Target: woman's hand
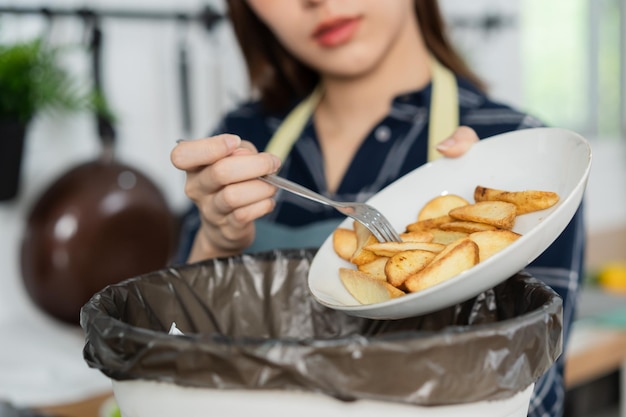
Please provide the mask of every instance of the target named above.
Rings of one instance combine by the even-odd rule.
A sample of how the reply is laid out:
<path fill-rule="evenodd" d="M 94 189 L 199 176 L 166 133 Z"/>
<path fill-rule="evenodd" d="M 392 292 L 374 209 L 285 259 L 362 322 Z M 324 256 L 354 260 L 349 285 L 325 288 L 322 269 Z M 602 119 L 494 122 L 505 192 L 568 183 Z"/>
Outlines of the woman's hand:
<path fill-rule="evenodd" d="M 271 211 L 274 206 L 273 198 L 276 188 L 256 178 L 276 172 L 280 165 L 280 161 L 276 156 L 266 153 L 259 153 L 251 143 L 241 140 L 238 136 L 225 134 L 204 139 L 180 142 L 171 153 L 171 160 L 174 166 L 186 172 L 185 194 L 197 205 L 201 220 L 201 226 L 196 236 L 188 261 L 193 262 L 209 258 L 232 255 L 239 253 L 253 242 L 255 235 L 254 220 Z"/>
<path fill-rule="evenodd" d="M 479 139 L 475 131 L 467 126 L 459 126 L 450 137 L 442 141 L 436 148 L 441 154 L 447 157 L 458 157 L 462 155 L 475 143 L 479 141 Z"/>

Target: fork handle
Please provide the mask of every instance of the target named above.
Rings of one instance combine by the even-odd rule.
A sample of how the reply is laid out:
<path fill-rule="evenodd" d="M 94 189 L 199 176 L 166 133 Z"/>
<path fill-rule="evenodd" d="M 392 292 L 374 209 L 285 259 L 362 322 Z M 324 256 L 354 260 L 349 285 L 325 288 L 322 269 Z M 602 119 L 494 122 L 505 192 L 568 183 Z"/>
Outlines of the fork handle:
<path fill-rule="evenodd" d="M 336 207 L 336 202 L 333 201 L 320 194 L 287 179 L 271 174 L 269 175 L 261 176 L 259 179 L 285 190 L 293 193 L 305 198 L 327 205 L 332 207 Z"/>

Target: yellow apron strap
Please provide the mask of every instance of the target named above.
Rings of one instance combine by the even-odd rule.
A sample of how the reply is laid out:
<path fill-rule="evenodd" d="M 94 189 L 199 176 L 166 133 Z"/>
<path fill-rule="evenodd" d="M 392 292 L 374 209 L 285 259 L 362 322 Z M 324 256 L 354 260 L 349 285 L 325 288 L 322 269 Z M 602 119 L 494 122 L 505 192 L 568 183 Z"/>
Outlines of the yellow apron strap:
<path fill-rule="evenodd" d="M 450 135 L 458 127 L 459 121 L 458 89 L 454 74 L 431 56 L 432 85 L 428 139 L 428 160 L 431 161 L 441 156 L 436 150 L 436 146 Z M 264 151 L 274 154 L 284 161 L 316 108 L 322 96 L 321 88 L 317 87 L 312 93 L 292 110 L 274 134 Z"/>
<path fill-rule="evenodd" d="M 265 151 L 274 154 L 284 161 L 291 150 L 295 142 L 299 137 L 318 104 L 322 95 L 321 87 L 317 87 L 312 93 L 292 110 L 281 124 L 266 146 Z"/>
<path fill-rule="evenodd" d="M 431 57 L 432 85 L 429 122 L 428 149 L 428 161 L 432 161 L 442 156 L 436 149 L 437 145 L 452 134 L 459 125 L 459 115 L 458 88 L 455 76 L 451 71 L 440 63 L 433 57 Z"/>

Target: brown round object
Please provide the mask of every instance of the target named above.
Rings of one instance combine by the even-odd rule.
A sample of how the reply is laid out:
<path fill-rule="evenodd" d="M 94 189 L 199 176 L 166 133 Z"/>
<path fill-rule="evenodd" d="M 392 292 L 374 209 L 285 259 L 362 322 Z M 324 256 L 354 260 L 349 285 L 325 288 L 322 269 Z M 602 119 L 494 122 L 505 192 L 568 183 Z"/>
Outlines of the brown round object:
<path fill-rule="evenodd" d="M 110 284 L 165 267 L 170 259 L 175 245 L 175 220 L 161 192 L 148 178 L 137 170 L 116 162 L 94 161 L 77 166 L 60 177 L 48 188 L 34 205 L 28 217 L 21 249 L 21 272 L 27 291 L 36 304 L 52 316 L 69 323 L 78 324 L 80 309 L 94 294 Z"/>

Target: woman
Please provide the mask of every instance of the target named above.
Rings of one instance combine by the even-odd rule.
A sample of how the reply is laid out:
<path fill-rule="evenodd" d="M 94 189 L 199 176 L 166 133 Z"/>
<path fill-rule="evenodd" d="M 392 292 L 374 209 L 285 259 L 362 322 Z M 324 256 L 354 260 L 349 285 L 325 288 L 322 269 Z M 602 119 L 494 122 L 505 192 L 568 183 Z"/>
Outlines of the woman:
<path fill-rule="evenodd" d="M 187 172 L 186 193 L 196 205 L 185 221 L 181 257 L 191 262 L 208 258 L 269 249 L 318 246 L 343 217 L 337 211 L 283 192 L 255 178 L 274 172 L 340 201 L 365 200 L 389 183 L 440 154 L 450 157 L 461 155 L 475 140 L 508 131 L 542 125 L 536 119 L 487 98 L 482 83 L 465 65 L 448 41 L 436 0 L 230 0 L 228 10 L 248 67 L 251 85 L 257 98 L 228 113 L 212 137 L 179 143 L 171 154 L 173 165 Z M 564 299 L 564 327 L 566 338 L 573 313 L 573 298 L 582 269 L 582 218 L 578 214 L 565 232 L 534 265 L 533 274 L 546 280 Z M 530 415 L 558 415 L 562 414 L 562 360 L 537 383 Z"/>

